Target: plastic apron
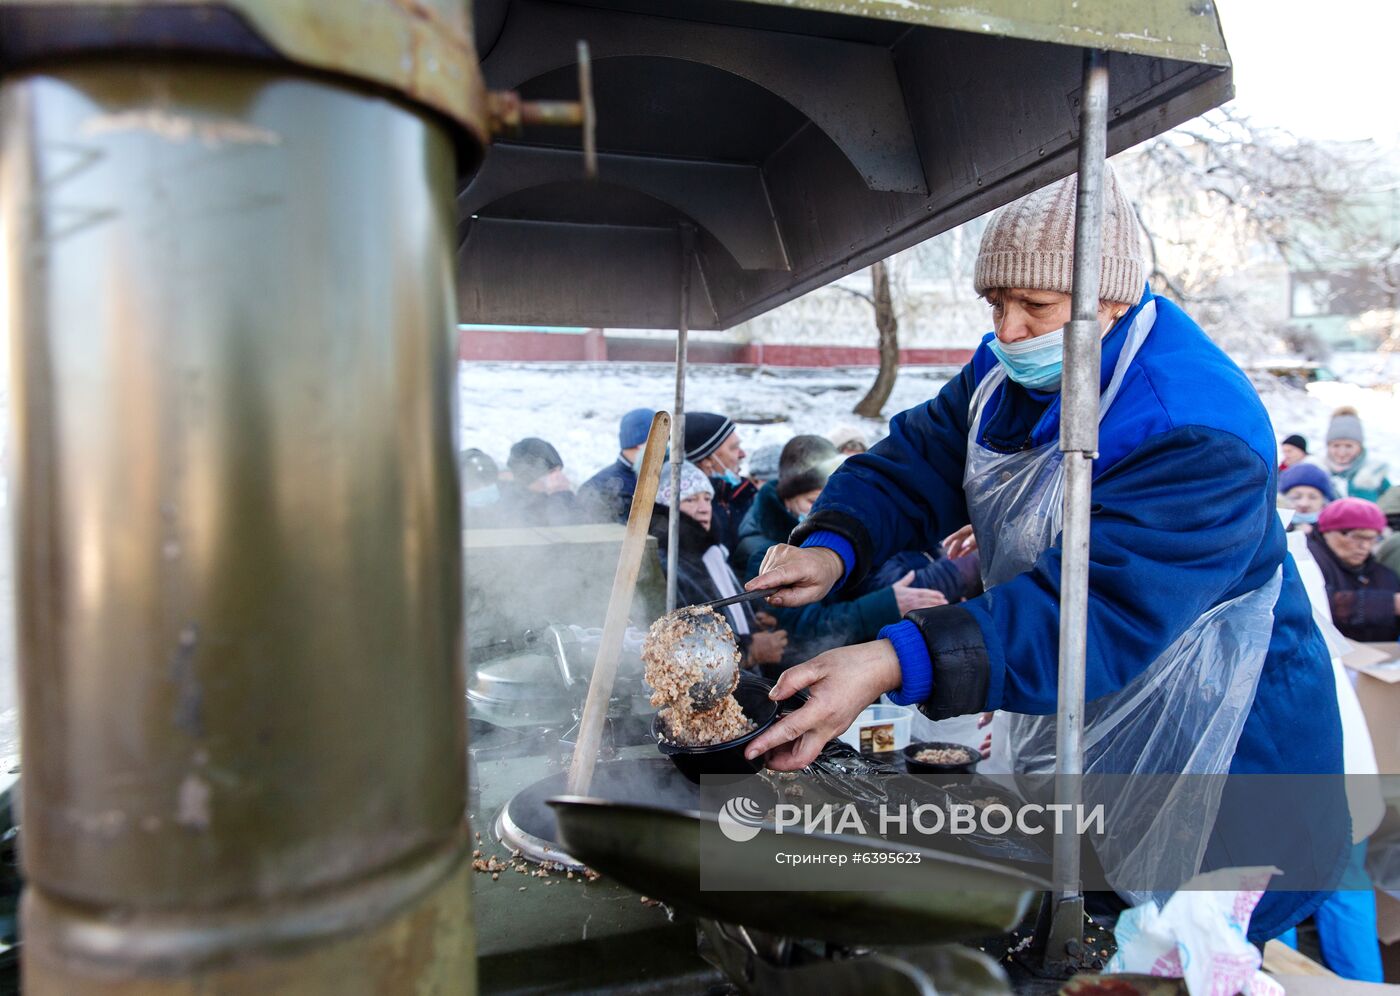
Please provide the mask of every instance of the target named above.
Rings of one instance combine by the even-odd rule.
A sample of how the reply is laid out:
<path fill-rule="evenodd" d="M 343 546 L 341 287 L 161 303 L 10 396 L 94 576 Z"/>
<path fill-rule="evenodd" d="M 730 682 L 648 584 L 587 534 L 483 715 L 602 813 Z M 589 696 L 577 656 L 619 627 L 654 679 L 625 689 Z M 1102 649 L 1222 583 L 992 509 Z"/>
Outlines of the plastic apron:
<path fill-rule="evenodd" d="M 1283 569 L 1262 587 L 1210 609 L 1121 690 L 1085 703 L 1085 774 L 1125 776 L 1106 779 L 1084 778 L 1085 807 L 1103 804 L 1106 834 L 1093 840 L 1099 859 L 1116 890 L 1135 904 L 1163 891 L 1163 883 L 1181 883 L 1197 873 L 1218 809 L 1222 779 L 1195 776 L 1226 774 L 1252 703 L 1267 652 Z M 1027 572 L 1060 535 L 1064 494 L 1063 457 L 1056 442 L 1013 453 L 992 452 L 976 441 L 987 401 L 1007 377 L 1000 364 L 985 376 L 971 398 L 964 490 L 979 549 L 984 585 L 989 588 Z M 1004 713 L 999 720 L 993 747 L 1030 796 L 1047 791 L 1055 766 L 1056 717 Z M 1149 300 L 1135 315 L 1109 385 L 1100 397 L 1100 422 L 1113 403 L 1129 367 L 1156 320 L 1155 302 Z M 1143 592 L 1143 597 L 1162 597 L 1163 593 Z"/>

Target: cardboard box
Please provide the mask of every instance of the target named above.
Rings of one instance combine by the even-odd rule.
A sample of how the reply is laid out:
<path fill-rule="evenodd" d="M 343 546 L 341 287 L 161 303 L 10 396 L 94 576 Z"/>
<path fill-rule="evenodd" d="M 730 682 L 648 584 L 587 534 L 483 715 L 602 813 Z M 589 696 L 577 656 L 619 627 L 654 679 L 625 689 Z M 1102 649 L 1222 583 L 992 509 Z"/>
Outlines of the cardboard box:
<path fill-rule="evenodd" d="M 1391 944 L 1400 939 L 1400 901 L 1393 898 L 1387 893 L 1377 888 L 1376 892 L 1377 922 L 1377 931 L 1380 941 L 1385 944 Z"/>
<path fill-rule="evenodd" d="M 1379 771 L 1383 774 L 1400 774 L 1400 643 L 1353 643 L 1352 648 L 1342 659 L 1342 663 L 1356 673 L 1355 687 L 1372 739 Z"/>

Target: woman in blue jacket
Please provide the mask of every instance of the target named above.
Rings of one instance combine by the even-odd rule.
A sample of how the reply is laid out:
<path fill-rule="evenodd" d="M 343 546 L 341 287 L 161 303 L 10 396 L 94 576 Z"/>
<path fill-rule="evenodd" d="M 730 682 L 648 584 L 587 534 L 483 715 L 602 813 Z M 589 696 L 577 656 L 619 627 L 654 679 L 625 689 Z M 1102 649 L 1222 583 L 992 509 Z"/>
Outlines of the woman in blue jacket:
<path fill-rule="evenodd" d="M 1127 791 L 1109 800 L 1109 841 L 1095 841 L 1106 872 L 1160 882 L 1165 854 L 1184 877 L 1194 869 L 1270 863 L 1285 871 L 1262 901 L 1251 922 L 1251 939 L 1273 937 L 1310 913 L 1337 879 L 1349 851 L 1349 823 L 1340 778 L 1312 778 L 1307 800 L 1247 797 L 1200 775 L 1271 773 L 1334 775 L 1342 771 L 1341 732 L 1329 659 L 1275 511 L 1275 442 L 1268 416 L 1246 377 L 1178 307 L 1148 291 L 1134 211 L 1110 172 L 1106 178 L 1100 320 L 1103 337 L 1099 453 L 1094 465 L 1086 697 L 1086 774 L 1177 776 L 1188 804 L 1154 808 Z M 1011 714 L 1007 742 L 1018 773 L 1053 771 L 1057 679 L 1063 471 L 1058 449 L 1062 329 L 1070 314 L 1076 181 L 1073 176 L 997 211 L 985 231 L 974 282 L 991 307 L 995 330 L 937 397 L 892 419 L 889 438 L 843 464 L 788 544 L 772 548 L 749 588 L 787 586 L 774 604 L 803 605 L 860 580 L 897 550 L 922 547 L 971 523 L 978 541 L 985 593 L 962 603 L 911 612 L 872 643 L 836 649 L 786 672 L 773 693 L 779 699 L 808 688 L 811 700 L 749 746 L 777 770 L 800 769 L 883 692 L 938 719 L 993 709 Z M 1117 891 L 1134 901 L 1161 889 L 1128 882 Z"/>

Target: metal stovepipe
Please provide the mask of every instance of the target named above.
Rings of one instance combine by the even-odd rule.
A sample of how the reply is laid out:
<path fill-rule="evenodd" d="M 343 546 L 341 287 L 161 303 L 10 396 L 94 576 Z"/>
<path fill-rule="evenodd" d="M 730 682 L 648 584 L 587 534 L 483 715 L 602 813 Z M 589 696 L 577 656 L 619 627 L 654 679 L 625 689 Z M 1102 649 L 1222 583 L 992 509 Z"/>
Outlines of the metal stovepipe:
<path fill-rule="evenodd" d="M 1082 795 L 1083 749 L 1092 465 L 1097 455 L 1101 336 L 1098 318 L 1102 236 L 1104 172 L 1109 78 L 1104 52 L 1086 51 L 1081 101 L 1072 316 L 1066 332 L 1062 394 L 1061 448 L 1065 465 L 1060 622 L 1056 770 L 1056 803 L 1078 807 Z M 1054 884 L 1059 899 L 1077 905 L 1081 887 L 1079 834 L 1068 832 L 1057 835 L 1054 844 Z M 1078 929 L 1078 913 L 1070 913 Z"/>
<path fill-rule="evenodd" d="M 121 994 L 470 992 L 473 985 L 465 811 L 459 500 L 451 427 L 455 162 L 452 144 L 440 120 L 350 83 L 192 58 L 138 63 L 116 57 L 7 75 L 0 86 L 0 233 L 12 350 L 13 468 L 23 740 L 25 991 Z"/>
<path fill-rule="evenodd" d="M 671 457 L 670 480 L 672 499 L 668 508 L 666 595 L 666 612 L 673 612 L 677 606 L 678 596 L 679 542 L 680 510 L 679 506 L 680 480 L 684 454 L 685 390 L 688 356 L 688 324 L 694 229 L 687 223 L 679 226 L 679 264 L 678 309 L 675 372 L 675 388 L 671 432 L 670 453 Z"/>

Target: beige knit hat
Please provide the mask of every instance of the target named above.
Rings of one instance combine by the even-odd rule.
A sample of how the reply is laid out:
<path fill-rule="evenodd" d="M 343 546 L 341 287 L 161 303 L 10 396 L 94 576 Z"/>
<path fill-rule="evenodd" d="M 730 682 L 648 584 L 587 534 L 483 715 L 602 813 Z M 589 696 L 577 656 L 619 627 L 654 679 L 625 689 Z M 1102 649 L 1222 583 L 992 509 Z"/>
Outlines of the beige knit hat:
<path fill-rule="evenodd" d="M 1071 293 L 1077 187 L 1076 173 L 995 211 L 984 233 L 975 266 L 974 285 L 979 295 L 992 288 L 1037 289 Z M 1111 168 L 1105 163 L 1105 195 L 1100 300 L 1136 305 L 1142 294 L 1146 276 L 1136 213 L 1121 189 Z"/>

